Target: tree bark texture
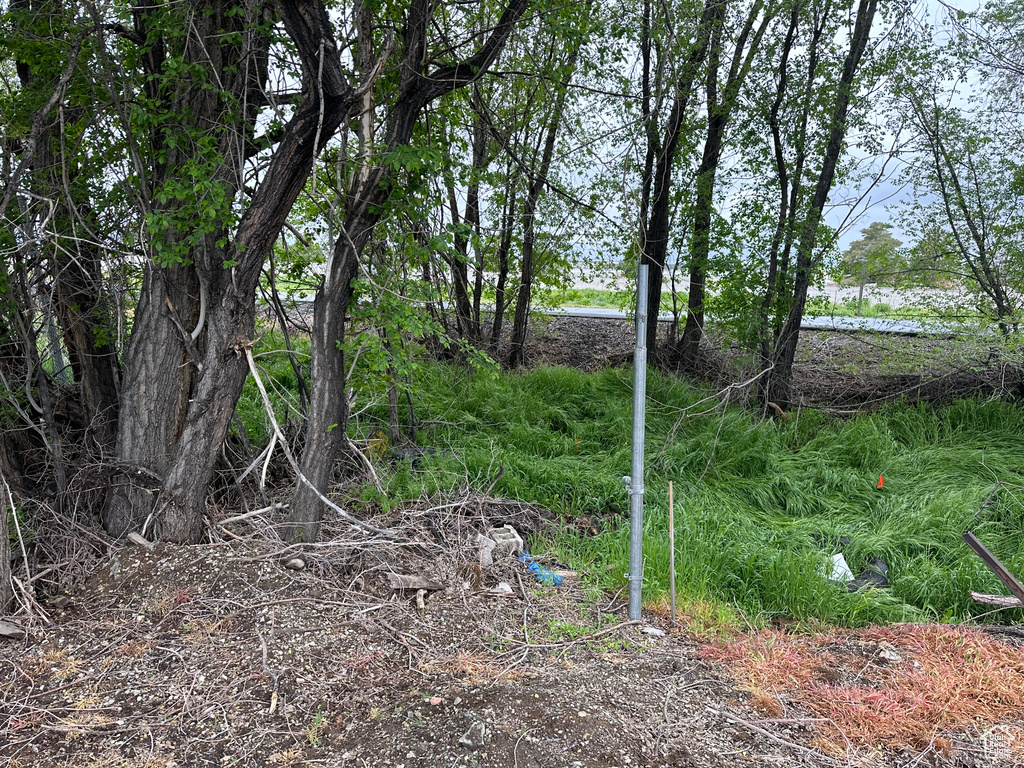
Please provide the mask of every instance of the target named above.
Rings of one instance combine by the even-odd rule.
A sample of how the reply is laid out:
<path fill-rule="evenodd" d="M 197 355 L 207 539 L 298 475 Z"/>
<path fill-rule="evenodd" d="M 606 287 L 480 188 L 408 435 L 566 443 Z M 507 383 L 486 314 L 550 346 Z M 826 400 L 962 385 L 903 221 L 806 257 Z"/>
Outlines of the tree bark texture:
<path fill-rule="evenodd" d="M 204 237 L 187 265 L 149 267 L 128 354 L 117 452 L 123 463 L 139 465 L 162 478 L 159 498 L 152 510 L 156 535 L 164 540 L 194 542 L 202 537 L 207 490 L 247 373 L 244 348 L 253 343 L 255 292 L 261 269 L 313 167 L 313 159 L 358 102 L 359 95 L 344 77 L 332 29 L 323 3 L 280 3 L 278 12 L 302 62 L 303 89 L 300 104 L 285 128 L 262 178 L 231 239 L 223 230 Z M 246 29 L 265 19 L 216 16 L 227 8 L 219 3 L 213 16 L 221 24 L 240 24 L 239 33 L 249 34 L 250 50 L 222 50 L 203 34 L 196 61 L 219 72 L 225 87 L 234 86 L 237 103 L 252 105 L 235 126 L 224 130 L 219 149 L 224 160 L 221 180 L 229 190 L 239 190 L 245 154 L 251 143 L 262 92 L 268 41 L 264 33 Z M 110 533 L 122 534 L 150 515 L 152 503 L 124 490 L 109 499 L 104 522 Z M 182 111 L 214 126 L 225 107 L 201 93 Z M 174 173 L 174 162 L 157 173 Z M 232 80 L 232 71 L 249 72 Z M 245 56 L 257 58 L 256 67 Z"/>

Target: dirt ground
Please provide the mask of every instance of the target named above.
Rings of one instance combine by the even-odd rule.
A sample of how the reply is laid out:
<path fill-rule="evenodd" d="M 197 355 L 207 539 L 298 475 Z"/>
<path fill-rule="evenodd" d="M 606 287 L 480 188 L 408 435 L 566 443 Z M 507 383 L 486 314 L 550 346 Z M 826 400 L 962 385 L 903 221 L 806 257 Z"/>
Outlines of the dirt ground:
<path fill-rule="evenodd" d="M 1020 381 L 1024 363 L 1020 352 L 1008 353 L 991 348 L 980 339 L 920 337 L 891 334 L 802 331 L 798 348 L 793 385 L 796 399 L 805 406 L 843 410 L 872 408 L 900 397 L 927 401 L 944 400 L 976 394 L 1022 394 Z M 567 365 L 584 370 L 596 370 L 607 365 L 631 364 L 636 335 L 630 321 L 537 316 L 532 324 L 529 345 L 531 364 Z M 723 387 L 752 378 L 757 369 L 749 354 L 726 340 L 712 336 L 706 343 L 703 376 L 713 386 Z M 669 329 L 664 322 L 659 325 L 663 341 Z"/>
<path fill-rule="evenodd" d="M 783 629 L 727 639 L 694 637 L 685 622 L 673 627 L 661 606 L 647 606 L 642 623 L 628 622 L 624 596 L 589 588 L 586 573 L 569 573 L 561 586 L 542 585 L 512 556 L 482 568 L 471 535 L 508 522 L 527 535 L 559 522 L 528 504 L 469 496 L 419 501 L 374 522 L 396 533 L 389 540 L 334 521 L 314 546 L 286 547 L 275 534 L 281 513 L 272 509 L 231 521 L 240 510 L 211 511 L 210 543 L 197 548 L 112 542 L 82 520 L 56 564 L 74 586 L 54 595 L 53 573 L 35 572 L 39 602 L 15 618 L 25 637 L 0 640 L 0 765 L 17 767 L 324 766 L 473 766 L 557 768 L 656 766 L 996 766 L 1024 765 L 1024 711 L 1006 704 L 1024 699 L 1024 655 L 1018 634 L 946 636 L 943 657 L 919 633 L 837 632 L 815 637 Z M 620 355 L 633 334 L 625 321 L 552 322 L 537 329 L 536 361 L 593 367 Z M 902 706 L 915 717 L 912 739 L 873 727 Z M 854 341 L 824 357 L 835 381 L 848 380 Z M 807 336 L 808 353 L 831 349 L 837 338 Z M 427 581 L 423 588 L 395 589 L 394 573 Z M 946 687 L 920 684 L 934 668 Z M 1002 687 L 989 702 L 995 671 Z M 888 376 L 879 364 L 869 375 Z"/>
<path fill-rule="evenodd" d="M 805 763 L 824 766 L 1015 765 L 1024 754 L 1011 743 L 1024 735 L 1020 710 L 999 720 L 936 725 L 914 748 L 877 746 L 848 724 L 838 737 L 832 721 L 786 690 L 785 676 L 797 673 L 799 658 L 786 649 L 793 666 L 770 693 L 729 659 L 737 646 L 700 642 L 658 608 L 645 610 L 643 623 L 628 622 L 623 594 L 605 594 L 587 586 L 586 574 L 569 572 L 561 586 L 542 585 L 511 555 L 482 568 L 467 541 L 473 532 L 512 520 L 525 531 L 542 517 L 536 509 L 498 500 L 467 497 L 443 504 L 422 502 L 376 522 L 397 531 L 401 541 L 382 541 L 350 527 L 334 526 L 319 545 L 300 551 L 274 540 L 272 513 L 213 527 L 213 543 L 195 547 L 98 544 L 89 551 L 91 576 L 77 589 L 39 604 L 24 639 L 0 641 L 0 759 L 13 768 L 149 766 L 471 766 L 561 768 L 766 766 Z M 912 639 L 883 641 L 849 631 L 808 646 L 811 683 L 842 698 L 850 680 L 865 678 L 884 691 L 884 681 L 919 674 L 924 655 Z M 1011 655 L 1011 686 L 1024 686 L 1024 655 L 1011 638 L 991 641 Z M 394 589 L 389 573 L 431 581 L 420 589 Z M 742 657 L 768 659 L 785 643 L 769 637 L 766 647 Z"/>
<path fill-rule="evenodd" d="M 6 743 L 0 750 L 11 766 L 426 765 L 523 766 L 748 765 L 753 754 L 780 754 L 779 747 L 758 743 L 713 712 L 743 708 L 722 674 L 694 657 L 694 644 L 680 634 L 652 638 L 624 620 L 620 599 L 585 600 L 576 578 L 559 588 L 538 586 L 510 562 L 488 571 L 478 586 L 458 576 L 450 558 L 430 564 L 430 576 L 445 584 L 418 609 L 414 595 L 388 592 L 382 565 L 360 572 L 355 585 L 318 577 L 315 555 L 303 571 L 291 571 L 270 548 L 251 542 L 190 548 L 158 546 L 152 552 L 135 547 L 117 550 L 50 626 L 33 631 L 26 642 L 2 647 Z M 512 596 L 490 596 L 479 589 L 511 577 Z"/>

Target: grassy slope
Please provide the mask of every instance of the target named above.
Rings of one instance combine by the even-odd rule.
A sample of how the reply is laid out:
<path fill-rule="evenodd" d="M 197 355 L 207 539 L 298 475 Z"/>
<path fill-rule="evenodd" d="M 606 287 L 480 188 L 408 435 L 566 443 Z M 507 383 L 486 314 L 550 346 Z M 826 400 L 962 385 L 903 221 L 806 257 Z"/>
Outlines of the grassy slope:
<path fill-rule="evenodd" d="M 697 403 L 704 394 L 654 371 L 650 372 L 645 524 L 646 594 L 653 596 L 667 590 L 667 482 L 674 480 L 678 584 L 687 598 L 737 606 L 749 617 L 776 615 L 843 623 L 930 618 L 954 620 L 982 611 L 971 603 L 968 590 L 1003 592 L 1002 587 L 960 540 L 961 531 L 970 526 L 1010 569 L 1024 574 L 1024 491 L 1005 486 L 980 515 L 975 515 L 998 481 L 1024 486 L 1024 409 L 1013 404 L 962 402 L 940 409 L 898 407 L 840 423 L 812 411 L 799 413 L 791 424 L 765 421 L 738 408 L 717 409 L 715 401 Z M 628 499 L 621 478 L 630 467 L 631 384 L 629 371 L 615 370 L 590 375 L 558 367 L 490 377 L 454 369 L 427 368 L 418 389 L 419 418 L 443 421 L 425 439 L 454 455 L 433 457 L 425 471 L 402 467 L 388 480 L 387 497 L 392 502 L 466 482 L 482 488 L 500 465 L 506 472 L 493 493 L 541 503 L 565 515 L 609 515 L 620 524 L 590 538 L 562 532 L 543 544 L 610 587 L 623 586 L 628 559 L 628 523 Z M 891 565 L 892 591 L 850 595 L 825 583 L 816 574 L 827 555 L 817 541 L 853 538 L 843 552 L 856 573 L 870 555 L 880 555 Z M 879 473 L 885 473 L 885 488 L 876 489 Z"/>

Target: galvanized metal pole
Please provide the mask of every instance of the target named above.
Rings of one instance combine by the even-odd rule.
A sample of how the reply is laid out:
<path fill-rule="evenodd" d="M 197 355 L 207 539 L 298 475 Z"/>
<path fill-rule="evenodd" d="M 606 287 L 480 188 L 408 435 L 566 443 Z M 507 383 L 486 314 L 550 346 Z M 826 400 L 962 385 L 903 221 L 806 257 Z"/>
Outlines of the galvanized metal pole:
<path fill-rule="evenodd" d="M 636 343 L 634 358 L 634 376 L 631 474 L 629 483 L 630 505 L 630 545 L 629 606 L 628 615 L 630 620 L 639 620 L 641 616 L 641 596 L 643 576 L 643 514 L 645 425 L 647 350 L 646 346 L 647 318 L 648 265 L 640 265 L 637 286 Z"/>

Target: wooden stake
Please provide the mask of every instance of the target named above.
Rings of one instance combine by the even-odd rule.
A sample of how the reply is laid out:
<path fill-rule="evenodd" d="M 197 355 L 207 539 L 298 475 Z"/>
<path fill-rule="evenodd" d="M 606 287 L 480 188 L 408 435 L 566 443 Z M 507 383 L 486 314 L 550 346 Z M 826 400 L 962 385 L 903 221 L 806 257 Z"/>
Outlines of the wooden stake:
<path fill-rule="evenodd" d="M 669 483 L 669 515 L 670 571 L 670 585 L 671 619 L 672 625 L 676 626 L 676 602 L 675 579 L 674 525 L 673 484 L 670 480 Z"/>

